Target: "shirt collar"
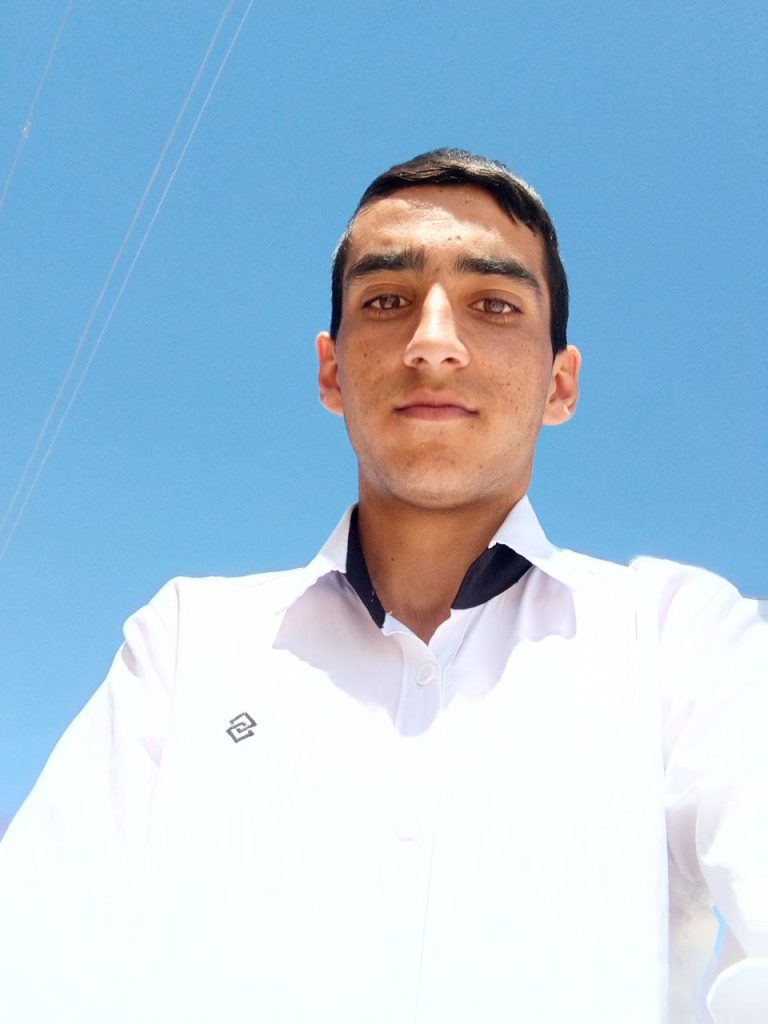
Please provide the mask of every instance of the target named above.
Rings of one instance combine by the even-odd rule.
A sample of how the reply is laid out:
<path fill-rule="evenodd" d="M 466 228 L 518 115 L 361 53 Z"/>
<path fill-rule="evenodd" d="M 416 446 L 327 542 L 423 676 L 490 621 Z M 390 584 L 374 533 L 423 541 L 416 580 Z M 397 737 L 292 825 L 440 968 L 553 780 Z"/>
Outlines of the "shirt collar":
<path fill-rule="evenodd" d="M 484 604 L 512 586 L 526 573 L 533 563 L 504 543 L 498 542 L 490 545 L 468 568 L 458 591 L 451 604 L 451 609 L 468 609 Z M 352 509 L 349 526 L 346 565 L 346 577 L 378 627 L 383 628 L 386 612 L 373 586 L 365 560 L 359 535 L 357 509 Z"/>
<path fill-rule="evenodd" d="M 488 545 L 489 550 L 497 544 L 503 544 L 520 554 L 542 572 L 571 589 L 577 589 L 588 580 L 584 570 L 578 565 L 572 552 L 555 547 L 546 537 L 527 496 L 524 496 L 511 510 Z M 346 574 L 350 523 L 355 506 L 350 506 L 320 551 L 308 565 L 292 575 L 279 610 L 284 611 L 321 578 L 333 572 Z"/>
<path fill-rule="evenodd" d="M 612 578 L 617 566 L 613 563 L 604 561 L 553 545 L 546 536 L 526 495 L 512 508 L 492 540 L 489 546 L 499 542 L 509 545 L 529 559 L 532 564 L 548 576 L 573 591 L 597 585 L 605 578 Z"/>
<path fill-rule="evenodd" d="M 591 565 L 585 566 L 585 557 L 563 548 L 556 548 L 548 539 L 526 494 L 511 510 L 488 545 L 491 549 L 497 544 L 503 544 L 517 552 L 551 578 L 571 590 L 579 590 L 595 583 L 604 574 L 599 571 L 600 561 L 593 559 L 586 559 Z M 319 580 L 332 572 L 346 573 L 349 536 L 349 525 L 355 505 L 350 505 L 327 541 L 307 565 L 290 573 L 279 573 L 285 581 L 275 605 L 275 612 L 284 612 Z"/>

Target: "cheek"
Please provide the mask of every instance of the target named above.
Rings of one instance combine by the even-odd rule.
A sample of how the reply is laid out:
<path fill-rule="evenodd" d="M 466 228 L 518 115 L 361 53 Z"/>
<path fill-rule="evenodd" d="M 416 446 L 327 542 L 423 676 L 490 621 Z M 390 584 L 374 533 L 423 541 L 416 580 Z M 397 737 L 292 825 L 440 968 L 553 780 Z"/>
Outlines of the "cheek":
<path fill-rule="evenodd" d="M 388 390 L 387 383 L 393 376 L 392 368 L 387 366 L 387 362 L 380 346 L 356 344 L 353 356 L 348 350 L 340 361 L 338 378 L 343 400 L 351 407 L 357 407 L 364 411 L 369 408 L 372 400 L 386 395 Z"/>
<path fill-rule="evenodd" d="M 375 371 L 375 358 L 367 353 L 359 353 L 354 360 L 346 361 L 339 369 L 339 384 L 344 416 L 350 429 L 356 434 L 365 433 L 367 423 L 373 410 L 373 403 L 381 388 L 377 386 Z"/>
<path fill-rule="evenodd" d="M 497 366 L 492 377 L 488 377 L 492 392 L 496 394 L 499 404 L 507 414 L 515 418 L 520 425 L 527 424 L 537 431 L 540 426 L 549 386 L 550 376 L 547 368 L 542 366 L 540 361 L 522 357 L 513 367 L 508 364 Z"/>
<path fill-rule="evenodd" d="M 337 343 L 339 374 L 341 380 L 353 385 L 357 383 L 364 376 L 371 362 L 372 350 L 363 338 L 351 336 L 339 339 Z"/>

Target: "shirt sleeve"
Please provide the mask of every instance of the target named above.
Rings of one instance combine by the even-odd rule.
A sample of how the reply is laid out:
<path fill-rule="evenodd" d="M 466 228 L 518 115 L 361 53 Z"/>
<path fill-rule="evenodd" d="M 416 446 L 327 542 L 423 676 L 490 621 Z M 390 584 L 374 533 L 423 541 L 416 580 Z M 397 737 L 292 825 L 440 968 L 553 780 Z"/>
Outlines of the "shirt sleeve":
<path fill-rule="evenodd" d="M 120 990 L 128 981 L 119 967 L 128 951 L 120 949 L 130 932 L 127 926 L 151 814 L 154 786 L 168 724 L 175 660 L 176 587 L 171 583 L 125 624 L 125 641 L 103 683 L 57 744 L 39 779 L 0 843 L 0 986 L 4 1010 L 16 1024 L 49 1020 L 64 1024 L 119 1020 Z"/>
<path fill-rule="evenodd" d="M 665 794 L 669 851 L 676 870 L 695 886 L 703 882 L 722 921 L 720 940 L 705 983 L 707 1011 L 715 1024 L 763 1024 L 768 1018 L 768 741 L 768 624 L 760 617 L 757 602 L 742 598 L 732 586 L 709 572 L 678 567 L 665 579 L 657 605 L 657 631 L 664 708 Z"/>

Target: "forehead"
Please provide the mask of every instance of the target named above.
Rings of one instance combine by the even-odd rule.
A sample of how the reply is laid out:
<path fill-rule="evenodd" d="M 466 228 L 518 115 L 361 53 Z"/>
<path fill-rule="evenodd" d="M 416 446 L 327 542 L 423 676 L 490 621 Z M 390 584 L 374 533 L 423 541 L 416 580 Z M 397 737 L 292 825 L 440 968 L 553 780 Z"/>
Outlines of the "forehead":
<path fill-rule="evenodd" d="M 419 186 L 406 188 L 370 203 L 357 214 L 350 229 L 347 266 L 369 252 L 381 252 L 417 247 L 423 248 L 428 262 L 439 262 L 442 256 L 452 260 L 459 253 L 500 257 L 515 257 L 530 268 L 544 282 L 544 256 L 542 239 L 525 225 L 512 219 L 487 192 L 474 186 Z"/>

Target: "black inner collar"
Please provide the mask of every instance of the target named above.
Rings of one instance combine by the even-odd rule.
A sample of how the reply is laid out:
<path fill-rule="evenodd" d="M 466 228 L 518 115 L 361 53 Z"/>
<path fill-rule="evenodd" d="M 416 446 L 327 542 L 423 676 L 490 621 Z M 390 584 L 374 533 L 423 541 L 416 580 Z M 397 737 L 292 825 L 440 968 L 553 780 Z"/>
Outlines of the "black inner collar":
<path fill-rule="evenodd" d="M 512 586 L 532 567 L 530 561 L 506 545 L 498 543 L 483 552 L 470 566 L 451 605 L 452 609 L 468 609 L 487 602 Z M 380 629 L 383 625 L 386 613 L 372 584 L 361 546 L 358 521 L 358 510 L 356 506 L 352 511 L 349 528 L 346 567 L 346 577 L 367 609 L 373 620 Z"/>

